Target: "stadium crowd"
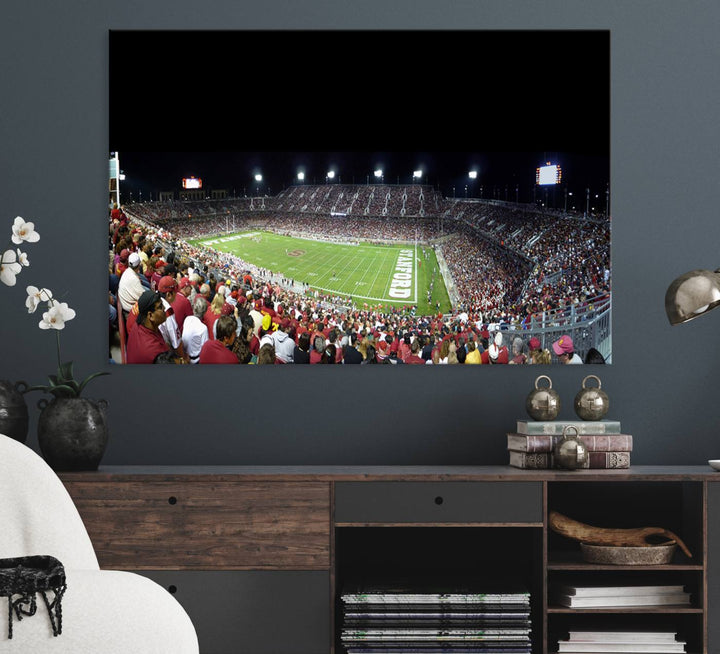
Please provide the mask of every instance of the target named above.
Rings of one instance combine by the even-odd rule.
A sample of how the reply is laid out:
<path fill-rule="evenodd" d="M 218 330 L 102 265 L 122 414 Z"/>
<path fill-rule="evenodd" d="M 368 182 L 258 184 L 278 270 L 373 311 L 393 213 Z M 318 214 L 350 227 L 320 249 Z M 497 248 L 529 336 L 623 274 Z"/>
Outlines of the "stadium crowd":
<path fill-rule="evenodd" d="M 388 187 L 334 185 L 317 187 L 293 187 L 266 201 L 264 212 L 251 207 L 249 199 L 196 202 L 145 203 L 112 210 L 109 223 L 110 332 L 123 327 L 127 360 L 131 363 L 214 363 L 511 364 L 549 363 L 552 349 L 558 360 L 577 364 L 578 354 L 564 349 L 573 340 L 564 335 L 564 346 L 539 348 L 539 341 L 505 328 L 529 328 L 541 315 L 571 307 L 583 308 L 610 295 L 609 222 L 566 217 L 479 202 L 446 202 L 426 186 L 401 187 L 384 199 L 392 217 L 384 218 L 356 210 L 373 206 L 374 194 Z M 348 307 L 346 299 L 280 283 L 278 275 L 215 249 L 188 244 L 188 239 L 230 231 L 255 229 L 316 239 L 383 241 L 414 240 L 437 244 L 461 301 L 450 314 L 416 315 L 415 307 Z M 346 216 L 297 209 L 305 199 L 305 206 L 332 207 Z M 419 215 L 426 205 L 434 207 L 426 218 L 402 217 L 397 206 L 405 208 L 404 216 Z"/>

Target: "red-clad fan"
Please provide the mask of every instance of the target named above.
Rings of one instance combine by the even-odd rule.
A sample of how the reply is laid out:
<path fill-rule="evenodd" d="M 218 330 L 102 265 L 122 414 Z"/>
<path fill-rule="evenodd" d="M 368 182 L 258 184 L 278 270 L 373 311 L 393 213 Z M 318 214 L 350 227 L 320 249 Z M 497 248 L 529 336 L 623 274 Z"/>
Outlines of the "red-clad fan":
<path fill-rule="evenodd" d="M 199 364 L 240 364 L 237 356 L 233 353 L 231 349 L 236 337 L 237 323 L 234 317 L 228 315 L 224 315 L 219 318 L 216 324 L 216 338 L 205 342 L 200 352 L 199 359 Z"/>
<path fill-rule="evenodd" d="M 150 364 L 155 363 L 159 355 L 170 351 L 169 347 L 165 342 L 159 330 L 166 317 L 161 295 L 155 291 L 147 290 L 140 297 L 137 303 L 138 308 L 137 323 L 129 334 L 127 344 L 127 362 L 131 364 Z"/>
<path fill-rule="evenodd" d="M 180 330 L 181 335 L 185 318 L 193 314 L 191 304 L 188 298 L 192 289 L 190 281 L 187 277 L 183 277 L 178 284 L 178 290 L 171 305 L 173 309 L 176 321 Z"/>

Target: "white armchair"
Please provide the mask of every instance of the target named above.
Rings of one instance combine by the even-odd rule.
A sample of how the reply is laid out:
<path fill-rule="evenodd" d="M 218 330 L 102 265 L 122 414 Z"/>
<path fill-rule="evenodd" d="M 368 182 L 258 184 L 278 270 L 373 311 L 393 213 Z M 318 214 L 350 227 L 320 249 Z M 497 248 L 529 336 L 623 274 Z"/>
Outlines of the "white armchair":
<path fill-rule="evenodd" d="M 35 616 L 13 621 L 13 638 L 8 640 L 8 599 L 0 597 L 0 653 L 31 654 L 198 654 L 199 648 L 195 629 L 183 608 L 163 587 L 144 577 L 130 572 L 100 570 L 93 547 L 79 514 L 61 481 L 44 460 L 23 444 L 0 434 L 0 559 L 34 555 L 51 555 L 63 563 L 68 587 L 62 599 L 62 634 L 53 636 L 51 623 L 41 599 Z"/>

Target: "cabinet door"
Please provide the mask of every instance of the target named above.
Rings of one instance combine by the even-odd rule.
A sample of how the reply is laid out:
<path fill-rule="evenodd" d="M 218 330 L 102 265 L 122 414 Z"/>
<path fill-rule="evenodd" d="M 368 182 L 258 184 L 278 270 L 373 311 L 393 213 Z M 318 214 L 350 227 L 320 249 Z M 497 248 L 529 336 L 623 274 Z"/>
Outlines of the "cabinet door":
<path fill-rule="evenodd" d="M 121 569 L 328 569 L 330 534 L 330 491 L 328 483 L 282 482 L 228 482 L 194 481 L 190 478 L 187 482 L 149 480 L 80 482 L 67 483 L 67 487 L 83 519 L 102 567 Z"/>
<path fill-rule="evenodd" d="M 258 571 L 144 571 L 138 571 L 171 591 L 189 615 L 197 632 L 201 654 L 277 654 L 281 652 L 296 654 L 324 654 L 330 651 L 330 581 L 328 572 Z"/>

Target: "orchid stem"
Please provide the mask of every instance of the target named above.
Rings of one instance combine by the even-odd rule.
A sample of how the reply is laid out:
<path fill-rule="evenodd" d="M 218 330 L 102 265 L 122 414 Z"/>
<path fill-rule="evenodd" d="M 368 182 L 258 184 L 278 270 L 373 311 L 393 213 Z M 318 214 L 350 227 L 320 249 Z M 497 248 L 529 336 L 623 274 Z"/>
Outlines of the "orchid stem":
<path fill-rule="evenodd" d="M 60 370 L 61 366 L 60 345 L 60 334 L 59 329 L 57 332 L 56 330 L 57 344 L 58 368 Z"/>

